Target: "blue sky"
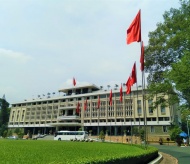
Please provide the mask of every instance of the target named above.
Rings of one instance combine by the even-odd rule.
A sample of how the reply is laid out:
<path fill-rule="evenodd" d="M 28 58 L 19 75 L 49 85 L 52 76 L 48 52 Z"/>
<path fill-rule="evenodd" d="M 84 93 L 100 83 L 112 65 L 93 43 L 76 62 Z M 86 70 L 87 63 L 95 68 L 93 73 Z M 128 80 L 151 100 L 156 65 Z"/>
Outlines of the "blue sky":
<path fill-rule="evenodd" d="M 75 77 L 78 85 L 88 83 L 92 83 L 98 86 L 104 86 L 111 85 L 113 88 L 115 84 L 119 85 L 127 81 L 135 60 L 137 64 L 138 80 L 138 84 L 141 85 L 141 76 L 139 60 L 140 60 L 140 43 L 133 43 L 127 46 L 125 41 L 127 29 L 139 10 L 141 8 L 142 36 L 145 46 L 148 44 L 148 32 L 156 30 L 156 24 L 163 21 L 162 15 L 172 7 L 179 8 L 179 0 L 111 0 L 0 0 L 0 76 L 0 96 L 5 95 L 8 102 L 13 103 L 27 99 L 35 98 L 39 95 L 56 92 L 58 96 L 58 90 L 72 85 L 72 78 Z"/>

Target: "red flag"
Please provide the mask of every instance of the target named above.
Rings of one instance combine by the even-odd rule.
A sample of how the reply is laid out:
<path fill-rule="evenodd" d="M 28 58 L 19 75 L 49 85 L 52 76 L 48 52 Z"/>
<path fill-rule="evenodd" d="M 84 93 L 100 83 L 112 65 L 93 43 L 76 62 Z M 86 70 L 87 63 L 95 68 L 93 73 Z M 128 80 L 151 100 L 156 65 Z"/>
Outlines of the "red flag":
<path fill-rule="evenodd" d="M 84 111 L 86 111 L 88 105 L 87 100 L 87 98 L 84 103 Z"/>
<path fill-rule="evenodd" d="M 141 67 L 140 66 L 141 71 L 144 71 L 144 47 L 143 42 L 142 40 L 141 51 L 141 55 L 140 59 Z"/>
<path fill-rule="evenodd" d="M 80 103 L 78 102 L 76 109 L 76 113 L 79 114 L 80 110 Z"/>
<path fill-rule="evenodd" d="M 112 106 L 112 90 L 111 88 L 109 100 L 109 105 Z"/>
<path fill-rule="evenodd" d="M 126 38 L 127 44 L 129 44 L 136 41 L 139 42 L 141 41 L 141 14 L 140 9 L 139 11 L 135 18 L 127 30 L 127 40 Z"/>
<path fill-rule="evenodd" d="M 100 96 L 98 96 L 98 104 L 97 102 L 98 106 L 97 104 L 97 109 L 100 109 Z"/>
<path fill-rule="evenodd" d="M 131 93 L 132 79 L 133 78 L 129 77 L 126 83 L 127 91 L 126 89 L 126 94 L 130 94 Z"/>
<path fill-rule="evenodd" d="M 73 85 L 75 86 L 76 85 L 76 81 L 74 77 L 73 79 Z"/>
<path fill-rule="evenodd" d="M 137 82 L 136 71 L 136 63 L 134 63 L 132 70 L 131 77 L 131 81 L 132 85 L 136 83 Z"/>
<path fill-rule="evenodd" d="M 120 102 L 122 102 L 123 93 L 122 89 L 122 85 L 121 83 L 120 92 Z"/>

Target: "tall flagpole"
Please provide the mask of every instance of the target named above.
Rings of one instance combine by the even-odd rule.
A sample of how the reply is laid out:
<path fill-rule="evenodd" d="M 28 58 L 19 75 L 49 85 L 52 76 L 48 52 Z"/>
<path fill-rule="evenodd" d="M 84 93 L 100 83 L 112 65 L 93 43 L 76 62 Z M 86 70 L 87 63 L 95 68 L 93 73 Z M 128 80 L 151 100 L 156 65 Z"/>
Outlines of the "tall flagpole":
<path fill-rule="evenodd" d="M 147 142 L 146 144 L 147 141 L 147 122 L 146 118 L 147 118 L 146 108 L 145 93 L 145 80 L 144 67 L 142 71 L 141 69 L 142 73 L 142 92 L 143 106 L 144 121 L 144 143 L 145 141 L 144 145 L 145 143 L 145 149 L 146 147 Z M 142 48 L 142 41 L 141 43 L 141 50 Z M 140 52 L 143 53 L 145 52 Z"/>
<path fill-rule="evenodd" d="M 99 134 L 99 116 L 100 110 L 98 108 L 98 136 Z"/>
<path fill-rule="evenodd" d="M 132 143 L 132 110 L 130 113 L 131 119 L 130 117 L 131 127 L 131 145 Z M 131 91 L 130 94 L 130 104 L 132 102 L 131 95 Z"/>
<path fill-rule="evenodd" d="M 137 111 L 139 118 L 139 126 L 138 131 L 140 131 L 140 116 L 138 110 L 138 89 L 137 76 L 137 70 L 135 68 L 136 73 L 135 71 L 136 77 L 136 81 L 137 95 L 137 102 L 136 100 L 137 106 Z"/>
<path fill-rule="evenodd" d="M 145 129 L 146 139 L 146 143 L 148 140 L 147 127 L 147 116 L 146 105 L 146 101 L 145 97 L 146 93 L 145 88 L 145 74 L 143 69 L 143 78 L 144 82 L 143 80 L 144 86 L 144 93 L 143 91 L 144 95 L 144 101 L 145 115 Z M 144 146 L 147 146 L 147 142 L 146 145 Z"/>
<path fill-rule="evenodd" d="M 142 72 L 142 92 L 143 106 L 144 121 L 144 141 L 145 147 L 146 149 L 147 141 L 147 128 L 146 113 L 146 107 L 145 94 L 145 90 L 144 92 L 145 88 L 145 83 L 144 68 L 144 60 L 143 63 L 143 70 L 141 70 Z M 141 37 L 140 45 L 141 51 L 141 56 L 142 54 L 142 36 L 139 37 Z M 139 26 L 140 30 L 141 30 L 141 10 L 140 11 L 140 25 L 139 23 L 140 28 Z M 141 31 L 140 32 L 140 36 L 141 35 Z M 143 50 L 144 52 L 144 47 Z"/>

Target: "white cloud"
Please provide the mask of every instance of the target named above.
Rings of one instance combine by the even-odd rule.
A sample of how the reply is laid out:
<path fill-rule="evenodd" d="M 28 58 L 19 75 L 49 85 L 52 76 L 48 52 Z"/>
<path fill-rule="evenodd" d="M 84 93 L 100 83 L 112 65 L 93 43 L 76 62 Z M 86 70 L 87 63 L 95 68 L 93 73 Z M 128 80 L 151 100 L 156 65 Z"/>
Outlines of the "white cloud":
<path fill-rule="evenodd" d="M 10 58 L 8 59 L 13 60 L 14 60 L 18 62 L 26 63 L 28 61 L 32 59 L 32 57 L 28 55 L 23 54 L 25 53 L 16 52 L 14 51 L 1 48 L 0 49 L 0 57 Z"/>
<path fill-rule="evenodd" d="M 109 83 L 113 88 L 115 84 L 121 84 L 121 82 L 125 82 L 130 74 L 133 64 L 136 60 L 138 73 L 138 82 L 141 83 L 141 73 L 139 68 L 140 46 L 137 42 L 129 45 L 125 44 L 126 30 L 137 13 L 141 8 L 142 18 L 142 39 L 147 46 L 148 38 L 148 33 L 156 28 L 156 23 L 163 20 L 162 16 L 166 10 L 169 10 L 172 6 L 177 7 L 178 2 L 171 0 L 158 0 L 152 3 L 152 0 L 146 0 L 142 1 L 136 0 L 111 0 L 107 1 L 97 0 L 65 0 L 63 1 L 59 0 L 55 1 L 39 0 L 28 1 L 22 0 L 12 0 L 11 3 L 6 0 L 1 0 L 0 11 L 0 42 L 1 48 L 0 48 L 1 66 L 0 73 L 3 78 L 0 82 L 0 92 L 5 94 L 9 102 L 21 101 L 25 98 L 29 98 L 33 95 L 44 94 L 48 92 L 56 92 L 63 87 L 72 86 L 72 76 L 76 78 L 78 84 L 92 83 L 98 86 L 102 85 L 106 87 Z"/>

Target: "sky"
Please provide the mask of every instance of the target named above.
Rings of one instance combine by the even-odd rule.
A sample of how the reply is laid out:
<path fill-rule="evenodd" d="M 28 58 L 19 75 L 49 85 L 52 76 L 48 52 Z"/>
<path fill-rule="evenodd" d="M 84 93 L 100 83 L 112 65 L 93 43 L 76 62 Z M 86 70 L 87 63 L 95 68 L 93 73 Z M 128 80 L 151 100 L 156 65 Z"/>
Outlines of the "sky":
<path fill-rule="evenodd" d="M 83 0 L 0 0 L 0 80 L 0 96 L 5 95 L 6 99 L 10 104 L 34 98 L 50 93 L 52 97 L 58 95 L 58 90 L 67 87 L 72 87 L 72 80 L 74 76 L 78 85 L 93 84 L 106 88 L 109 84 L 113 89 L 116 84 L 120 85 L 126 82 L 131 72 L 134 62 L 136 62 L 137 68 L 137 84 L 141 85 L 140 56 L 140 44 L 136 42 L 126 45 L 126 31 L 141 8 L 141 23 L 142 37 L 145 47 L 148 43 L 148 33 L 156 29 L 156 24 L 163 21 L 163 14 L 171 8 L 180 8 L 179 0 Z M 55 95 L 51 94 L 55 91 Z"/>

